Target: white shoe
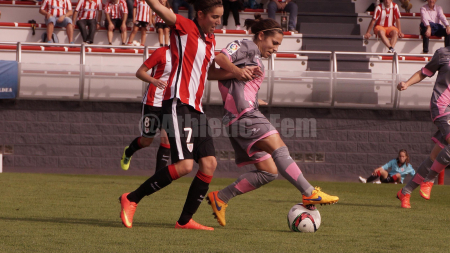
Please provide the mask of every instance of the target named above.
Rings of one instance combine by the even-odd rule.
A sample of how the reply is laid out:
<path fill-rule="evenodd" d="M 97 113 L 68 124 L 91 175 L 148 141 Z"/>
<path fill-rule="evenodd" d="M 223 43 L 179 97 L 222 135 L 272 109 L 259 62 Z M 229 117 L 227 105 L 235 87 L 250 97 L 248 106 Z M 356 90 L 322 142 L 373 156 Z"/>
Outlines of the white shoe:
<path fill-rule="evenodd" d="M 237 25 L 236 28 L 236 30 L 242 30 L 240 25 Z"/>
<path fill-rule="evenodd" d="M 228 27 L 224 26 L 223 25 L 222 30 L 227 30 L 227 28 Z"/>
<path fill-rule="evenodd" d="M 388 53 L 395 53 L 396 52 L 395 49 L 392 49 L 388 50 Z"/>
<path fill-rule="evenodd" d="M 359 181 L 362 183 L 367 183 L 367 179 L 360 176 L 359 177 Z"/>
<path fill-rule="evenodd" d="M 373 181 L 373 184 L 381 184 L 381 182 L 379 179 L 375 181 Z"/>

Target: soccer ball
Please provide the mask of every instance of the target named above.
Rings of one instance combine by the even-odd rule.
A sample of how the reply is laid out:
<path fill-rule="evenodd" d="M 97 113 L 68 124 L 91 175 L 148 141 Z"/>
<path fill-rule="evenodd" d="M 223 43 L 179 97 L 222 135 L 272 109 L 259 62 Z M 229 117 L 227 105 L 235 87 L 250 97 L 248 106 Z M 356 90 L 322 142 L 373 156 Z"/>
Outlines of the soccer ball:
<path fill-rule="evenodd" d="M 309 205 L 305 206 L 301 203 L 300 203 L 293 206 L 290 210 L 287 216 L 288 225 L 291 231 L 297 232 L 312 233 L 316 232 L 319 228 L 321 223 L 321 217 L 319 212 L 314 205 Z"/>

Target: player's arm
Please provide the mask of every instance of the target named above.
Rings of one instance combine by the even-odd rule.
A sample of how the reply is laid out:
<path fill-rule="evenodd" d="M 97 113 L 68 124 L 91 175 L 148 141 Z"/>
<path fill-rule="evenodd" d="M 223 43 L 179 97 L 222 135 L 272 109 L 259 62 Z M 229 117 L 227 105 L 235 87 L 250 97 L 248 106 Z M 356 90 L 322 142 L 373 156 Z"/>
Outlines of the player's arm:
<path fill-rule="evenodd" d="M 152 77 L 147 73 L 149 70 L 149 68 L 144 64 L 143 63 L 139 69 L 138 69 L 136 73 L 136 77 L 145 82 L 152 84 L 158 88 L 161 89 L 165 89 L 167 85 L 167 83 L 158 79 L 156 79 Z"/>
<path fill-rule="evenodd" d="M 73 19 L 73 24 L 77 23 L 76 22 L 76 20 L 78 16 L 78 12 L 79 11 L 75 10 L 73 16 L 72 21 Z"/>
<path fill-rule="evenodd" d="M 169 9 L 163 5 L 157 0 L 145 0 L 150 7 L 157 15 L 163 19 L 168 26 L 171 26 L 175 25 L 176 21 L 176 15 Z"/>
<path fill-rule="evenodd" d="M 412 75 L 408 81 L 404 82 L 400 82 L 397 87 L 398 90 L 401 91 L 405 90 L 410 86 L 420 82 L 427 77 L 426 75 L 422 73 L 422 70 L 420 70 L 416 72 L 416 73 Z"/>
<path fill-rule="evenodd" d="M 376 20 L 374 19 L 373 18 L 369 24 L 368 28 L 365 35 L 364 36 L 365 39 L 369 39 L 371 36 L 371 35 L 370 31 L 372 30 Z"/>
<path fill-rule="evenodd" d="M 401 38 L 405 37 L 404 36 L 403 32 L 402 34 L 401 25 L 400 19 L 399 17 L 396 21 L 396 24 L 399 31 L 398 36 Z"/>
<path fill-rule="evenodd" d="M 215 65 L 215 59 L 208 70 L 208 80 L 222 80 L 235 79 L 234 74 L 224 69 L 216 68 Z"/>
<path fill-rule="evenodd" d="M 252 67 L 250 67 L 240 68 L 233 64 L 225 54 L 221 53 L 220 53 L 216 56 L 215 60 L 218 65 L 223 69 L 233 74 L 233 75 L 230 79 L 236 78 L 238 80 L 242 81 L 246 81 L 254 79 L 254 78 L 262 75 L 262 73 L 258 66 Z M 225 79 L 220 79 L 223 80 Z"/>

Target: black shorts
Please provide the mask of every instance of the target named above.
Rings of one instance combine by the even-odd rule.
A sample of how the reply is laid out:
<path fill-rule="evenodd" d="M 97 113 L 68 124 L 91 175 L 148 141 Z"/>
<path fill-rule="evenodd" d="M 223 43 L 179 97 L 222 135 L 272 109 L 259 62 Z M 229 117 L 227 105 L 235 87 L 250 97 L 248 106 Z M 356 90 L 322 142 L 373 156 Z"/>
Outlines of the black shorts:
<path fill-rule="evenodd" d="M 161 107 L 156 107 L 144 104 L 143 105 L 142 112 L 142 116 L 140 124 L 141 132 L 141 136 L 149 138 L 153 138 L 156 134 L 158 129 L 161 129 L 162 116 Z"/>
<path fill-rule="evenodd" d="M 181 103 L 177 98 L 163 101 L 162 106 L 163 120 L 162 127 L 166 130 L 171 148 L 171 158 L 173 163 L 186 159 L 193 159 L 198 163 L 199 159 L 208 156 L 215 156 L 215 150 L 212 138 L 210 134 L 211 133 L 206 116 L 206 115 L 195 110 L 192 106 Z"/>
<path fill-rule="evenodd" d="M 145 28 L 147 27 L 149 23 L 148 22 L 140 21 L 136 21 L 138 22 L 134 23 L 134 25 L 140 28 Z"/>
<path fill-rule="evenodd" d="M 115 27 L 113 31 L 116 29 L 118 29 L 121 34 L 121 30 L 120 28 L 122 24 L 122 20 L 120 19 L 111 19 L 112 24 L 113 22 L 114 27 Z M 107 31 L 108 29 L 109 24 L 108 20 L 105 20 L 105 27 Z"/>
<path fill-rule="evenodd" d="M 157 23 L 155 24 L 155 28 L 157 31 L 160 27 L 162 29 L 169 28 L 169 26 L 165 23 Z"/>

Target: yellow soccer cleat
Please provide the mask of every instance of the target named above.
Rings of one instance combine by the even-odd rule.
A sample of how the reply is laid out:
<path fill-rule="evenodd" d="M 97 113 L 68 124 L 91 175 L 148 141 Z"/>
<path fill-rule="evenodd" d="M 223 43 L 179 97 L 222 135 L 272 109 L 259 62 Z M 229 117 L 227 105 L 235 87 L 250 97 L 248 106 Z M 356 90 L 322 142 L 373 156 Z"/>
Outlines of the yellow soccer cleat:
<path fill-rule="evenodd" d="M 218 191 L 214 191 L 209 193 L 206 199 L 211 206 L 213 210 L 213 214 L 221 226 L 225 226 L 226 225 L 225 214 L 226 209 L 228 205 L 221 200 L 219 199 L 217 195 Z"/>
<path fill-rule="evenodd" d="M 314 204 L 312 205 L 319 204 L 333 204 L 338 202 L 339 198 L 340 197 L 329 195 L 323 192 L 322 192 L 320 187 L 315 187 L 315 188 L 312 193 L 311 196 L 307 197 L 303 195 L 303 205 L 307 205 Z"/>
<path fill-rule="evenodd" d="M 121 160 L 121 168 L 126 171 L 127 170 L 128 170 L 130 165 L 131 157 L 127 157 L 125 153 L 125 151 L 129 148 L 127 147 L 129 146 L 125 147 Z"/>

